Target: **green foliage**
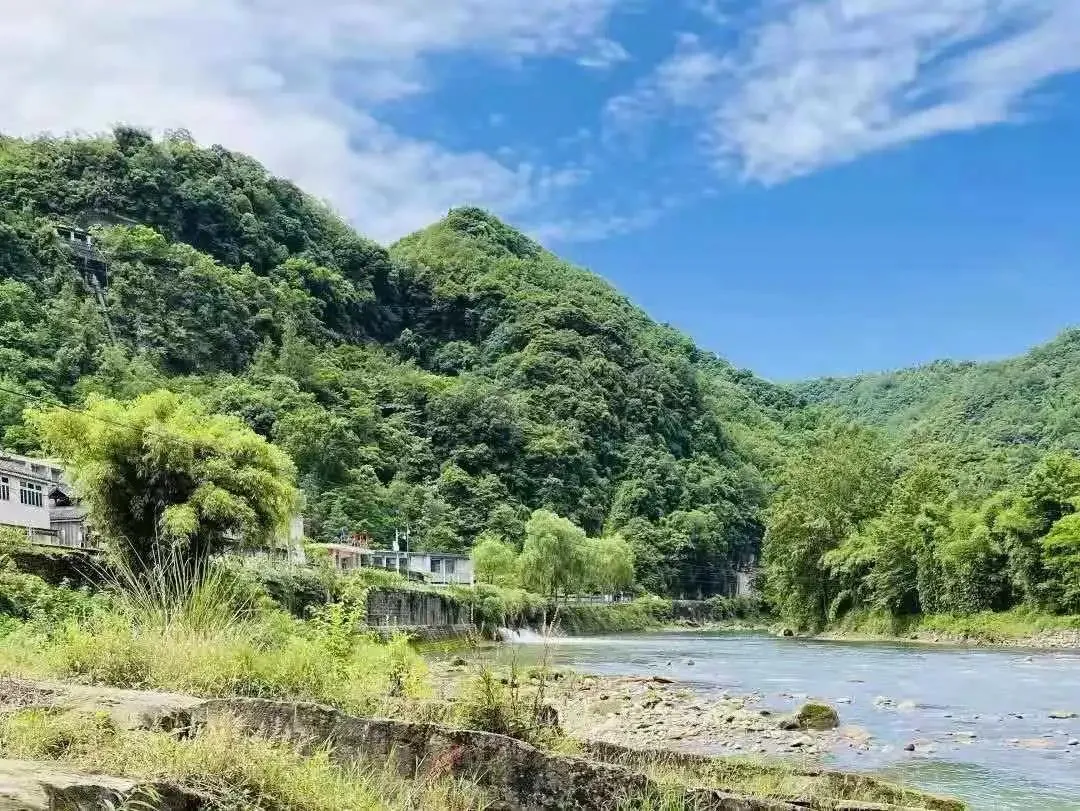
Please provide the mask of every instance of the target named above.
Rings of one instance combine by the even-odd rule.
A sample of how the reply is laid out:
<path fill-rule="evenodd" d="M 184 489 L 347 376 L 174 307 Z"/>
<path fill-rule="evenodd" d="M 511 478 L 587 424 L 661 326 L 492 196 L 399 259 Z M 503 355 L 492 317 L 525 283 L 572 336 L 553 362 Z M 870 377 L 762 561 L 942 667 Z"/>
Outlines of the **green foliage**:
<path fill-rule="evenodd" d="M 91 610 L 72 611 L 23 624 L 0 639 L 0 670 L 135 689 L 152 689 L 209 696 L 245 696 L 326 702 L 355 713 L 378 713 L 405 700 L 421 696 L 426 689 L 424 664 L 401 637 L 386 645 L 361 634 L 359 606 L 347 600 L 323 605 L 308 622 L 301 622 L 269 604 L 224 566 L 195 566 L 178 557 L 148 572 L 120 574 L 111 584 L 105 597 L 89 604 Z"/>
<path fill-rule="evenodd" d="M 526 536 L 519 563 L 523 585 L 534 592 L 557 598 L 560 592 L 568 593 L 584 581 L 587 575 L 586 533 L 570 521 L 546 510 L 537 510 L 530 518 L 526 525 Z"/>
<path fill-rule="evenodd" d="M 511 588 L 518 585 L 519 580 L 517 564 L 517 553 L 512 546 L 494 534 L 485 534 L 479 537 L 471 553 L 476 581 L 506 588 Z"/>
<path fill-rule="evenodd" d="M 560 604 L 552 617 L 559 628 L 568 634 L 589 635 L 635 632 L 653 630 L 673 624 L 672 601 L 653 597 L 644 597 L 630 602 L 593 604 L 589 603 Z"/>
<path fill-rule="evenodd" d="M 584 580 L 590 591 L 603 594 L 617 594 L 629 588 L 634 580 L 634 550 L 624 538 L 618 534 L 589 541 L 586 545 L 586 570 L 584 574 Z"/>
<path fill-rule="evenodd" d="M 438 775 L 416 782 L 401 779 L 389 767 L 381 771 L 364 765 L 347 766 L 336 762 L 327 748 L 308 751 L 246 733 L 237 726 L 215 721 L 191 735 L 179 736 L 161 732 L 119 730 L 105 715 L 73 711 L 35 710 L 7 714 L 0 719 L 0 755 L 6 758 L 61 761 L 75 769 L 104 774 L 118 774 L 154 782 L 166 781 L 199 789 L 208 807 L 219 809 L 289 808 L 298 811 L 380 811 L 385 808 L 418 811 L 463 811 L 485 807 L 483 795 L 473 784 Z M 121 807 L 144 808 L 158 807 L 160 803 L 133 801 Z"/>
<path fill-rule="evenodd" d="M 278 606 L 301 618 L 308 615 L 309 610 L 329 603 L 338 597 L 341 589 L 341 577 L 328 566 L 303 566 L 260 557 L 236 557 L 230 556 L 215 561 L 215 565 L 223 568 L 229 572 L 229 576 L 247 584 L 246 588 L 252 593 L 263 593 Z"/>
<path fill-rule="evenodd" d="M 59 407 L 35 412 L 30 416 L 47 449 L 65 462 L 77 488 L 89 505 L 95 528 L 111 542 L 115 551 L 131 564 L 147 565 L 167 557 L 167 550 L 181 550 L 196 560 L 222 548 L 230 536 L 249 546 L 270 546 L 286 525 L 297 502 L 290 459 L 233 417 L 210 415 L 199 401 L 162 391 L 141 396 L 129 403 L 93 396 L 81 412 Z"/>
<path fill-rule="evenodd" d="M 907 459 L 865 429 L 845 429 L 830 436 L 864 437 L 859 443 L 820 441 L 820 432 L 809 437 L 805 451 L 790 462 L 770 511 L 765 551 L 769 598 L 780 613 L 797 624 L 813 628 L 841 620 L 848 614 L 901 618 L 924 614 L 969 615 L 1017 607 L 1060 613 L 1080 613 L 1080 543 L 1075 511 L 1080 503 L 1080 460 L 1067 453 L 1053 453 L 1042 458 L 1023 479 L 986 496 L 971 488 L 965 475 L 932 455 Z"/>
<path fill-rule="evenodd" d="M 884 505 L 890 476 L 883 443 L 867 430 L 841 425 L 828 425 L 812 434 L 804 447 L 790 461 L 782 473 L 780 487 L 770 507 L 764 554 L 769 599 L 782 614 L 808 626 L 820 625 L 829 615 L 833 601 L 842 596 L 823 572 L 826 555 L 835 550 L 866 520 L 875 516 Z"/>
<path fill-rule="evenodd" d="M 487 667 L 467 683 L 455 707 L 455 722 L 465 728 L 501 734 L 541 746 L 550 746 L 558 732 L 544 722 L 545 711 L 543 681 L 538 688 L 526 688 L 523 677 L 513 665 L 507 677 L 501 680 Z"/>
<path fill-rule="evenodd" d="M 485 212 L 464 208 L 386 251 L 358 236 L 323 206 L 245 157 L 218 147 L 202 150 L 181 133 L 158 140 L 124 127 L 110 135 L 87 139 L 0 140 L 0 388 L 0 442 L 16 450 L 40 451 L 21 415 L 28 395 L 80 406 L 89 394 L 129 401 L 163 387 L 203 401 L 207 413 L 234 415 L 286 451 L 296 465 L 310 538 L 326 542 L 345 532 L 365 531 L 382 546 L 407 528 L 414 547 L 465 553 L 487 532 L 521 546 L 528 517 L 539 508 L 564 516 L 592 536 L 620 534 L 634 548 L 639 583 L 658 592 L 707 595 L 725 590 L 730 570 L 758 553 L 766 491 L 763 473 L 776 464 L 794 397 L 694 347 L 684 335 L 653 322 L 597 276 L 566 264 Z M 57 220 L 92 225 L 95 250 L 109 268 L 103 294 L 51 232 Z M 191 513 L 175 510 L 168 524 L 183 535 L 193 526 Z"/>

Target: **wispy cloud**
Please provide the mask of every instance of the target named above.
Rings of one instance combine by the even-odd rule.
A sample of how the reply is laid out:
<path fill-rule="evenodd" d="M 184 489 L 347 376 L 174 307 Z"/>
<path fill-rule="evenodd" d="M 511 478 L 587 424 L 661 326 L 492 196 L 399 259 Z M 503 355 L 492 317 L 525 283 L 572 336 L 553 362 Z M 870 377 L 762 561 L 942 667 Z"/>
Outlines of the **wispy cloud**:
<path fill-rule="evenodd" d="M 687 33 L 678 34 L 675 52 L 661 63 L 629 92 L 612 98 L 607 103 L 605 112 L 608 122 L 620 129 L 632 129 L 648 122 L 672 106 L 694 107 L 707 102 L 717 81 L 727 71 L 727 64 L 721 56 L 707 49 L 698 35 Z"/>
<path fill-rule="evenodd" d="M 637 123 L 683 107 L 695 113 L 702 142 L 720 169 L 751 179 L 773 183 L 918 139 L 1016 120 L 1024 111 L 1024 102 L 1049 80 L 1080 69 L 1080 3 L 1069 0 L 796 0 L 765 6 L 773 11 L 755 24 L 747 20 L 734 48 L 710 48 L 697 38 L 681 38 L 674 54 L 628 95 L 609 104 L 609 121 L 625 126 L 627 109 L 635 112 Z"/>
<path fill-rule="evenodd" d="M 427 58 L 437 54 L 471 52 L 517 58 L 557 54 L 569 57 L 614 52 L 601 33 L 616 0 L 441 0 L 311 0 L 305 4 L 284 0 L 157 0 L 148 3 L 110 0 L 15 0 L 5 7 L 0 39 L 0 131 L 23 134 L 99 131 L 121 121 L 158 129 L 185 127 L 203 142 L 218 142 L 249 153 L 333 204 L 368 234 L 388 241 L 441 215 L 452 205 L 469 202 L 491 205 L 507 213 L 527 211 L 536 198 L 568 183 L 565 170 L 505 164 L 484 153 L 451 150 L 392 129 L 378 118 L 381 102 L 423 92 L 432 80 L 426 70 Z"/>
<path fill-rule="evenodd" d="M 582 67 L 603 70 L 630 59 L 630 55 L 623 45 L 613 40 L 601 38 L 595 41 L 591 50 L 579 57 L 577 61 Z"/>
<path fill-rule="evenodd" d="M 553 243 L 588 242 L 601 241 L 613 237 L 644 230 L 655 224 L 669 214 L 687 203 L 687 197 L 675 195 L 668 195 L 649 202 L 641 202 L 630 211 L 617 213 L 606 208 L 581 212 L 571 218 L 557 219 L 541 223 L 531 229 L 532 235 L 542 242 L 549 241 Z"/>

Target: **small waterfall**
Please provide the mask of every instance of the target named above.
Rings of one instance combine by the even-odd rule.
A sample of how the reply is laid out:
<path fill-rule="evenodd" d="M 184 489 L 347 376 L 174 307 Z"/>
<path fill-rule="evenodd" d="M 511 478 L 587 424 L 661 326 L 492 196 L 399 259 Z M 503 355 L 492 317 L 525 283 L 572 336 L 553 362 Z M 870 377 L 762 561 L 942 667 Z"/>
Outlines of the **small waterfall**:
<path fill-rule="evenodd" d="M 529 629 L 514 629 L 505 627 L 501 627 L 496 630 L 498 640 L 505 643 L 518 644 L 542 644 L 550 640 L 544 636 Z"/>

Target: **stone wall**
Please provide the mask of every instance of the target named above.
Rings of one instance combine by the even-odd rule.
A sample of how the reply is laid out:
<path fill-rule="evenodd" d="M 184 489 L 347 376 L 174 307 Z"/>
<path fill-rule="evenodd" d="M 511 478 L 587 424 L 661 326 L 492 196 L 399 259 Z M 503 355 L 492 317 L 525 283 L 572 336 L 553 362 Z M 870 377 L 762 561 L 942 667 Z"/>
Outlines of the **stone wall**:
<path fill-rule="evenodd" d="M 448 595 L 402 589 L 373 589 L 369 591 L 367 599 L 367 624 L 373 628 L 451 628 L 469 625 L 468 609 L 461 603 Z"/>
<path fill-rule="evenodd" d="M 48 549 L 36 547 L 30 547 L 12 551 L 10 556 L 19 570 L 39 577 L 53 585 L 65 583 L 75 587 L 88 586 L 93 588 L 98 586 L 109 577 L 105 562 L 92 553 L 81 550 Z"/>
<path fill-rule="evenodd" d="M 518 740 L 497 734 L 449 728 L 437 725 L 352 717 L 327 707 L 252 699 L 221 699 L 207 701 L 192 712 L 192 722 L 196 727 L 219 720 L 239 723 L 244 730 L 273 739 L 287 741 L 312 751 L 331 743 L 330 756 L 344 765 L 372 763 L 390 766 L 407 779 L 452 776 L 479 782 L 490 797 L 489 811 L 614 811 L 621 808 L 662 806 L 708 811 L 795 811 L 807 807 L 784 801 L 744 797 L 709 788 L 687 788 L 676 798 L 643 774 L 621 766 L 550 754 Z"/>

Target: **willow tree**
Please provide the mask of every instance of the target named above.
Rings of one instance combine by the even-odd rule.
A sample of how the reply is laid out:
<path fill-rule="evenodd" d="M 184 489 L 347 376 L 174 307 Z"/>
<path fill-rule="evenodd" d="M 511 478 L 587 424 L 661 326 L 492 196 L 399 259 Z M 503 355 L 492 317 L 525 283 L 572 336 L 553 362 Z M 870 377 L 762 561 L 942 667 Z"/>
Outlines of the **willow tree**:
<path fill-rule="evenodd" d="M 584 583 L 587 564 L 587 540 L 585 532 L 571 521 L 547 510 L 535 510 L 526 524 L 526 537 L 519 560 L 522 585 L 535 592 L 557 599 L 559 593 L 568 594 Z"/>
<path fill-rule="evenodd" d="M 294 468 L 288 456 L 234 417 L 210 414 L 199 400 L 160 389 L 127 402 L 92 395 L 81 411 L 57 407 L 28 413 L 46 451 L 63 461 L 76 490 L 88 506 L 92 523 L 112 550 L 137 567 L 152 565 L 171 553 L 196 562 L 230 544 L 248 547 L 267 547 L 281 535 L 298 503 Z"/>

